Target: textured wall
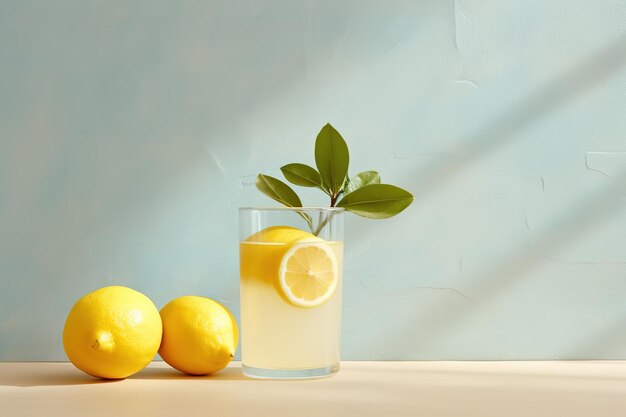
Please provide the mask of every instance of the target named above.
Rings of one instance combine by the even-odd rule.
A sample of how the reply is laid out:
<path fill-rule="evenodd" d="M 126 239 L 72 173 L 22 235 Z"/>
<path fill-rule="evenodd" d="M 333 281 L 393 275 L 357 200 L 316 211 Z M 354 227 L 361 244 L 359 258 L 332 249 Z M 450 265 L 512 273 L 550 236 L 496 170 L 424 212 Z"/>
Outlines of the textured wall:
<path fill-rule="evenodd" d="M 76 298 L 98 287 L 114 283 L 128 285 L 148 294 L 159 307 L 175 296 L 191 293 L 212 296 L 238 312 L 237 206 L 269 203 L 251 184 L 257 171 L 278 174 L 280 164 L 298 161 L 312 163 L 314 135 L 328 120 L 343 133 L 352 151 L 352 172 L 378 168 L 384 179 L 414 192 L 415 204 L 399 217 L 379 222 L 353 217 L 347 220 L 343 355 L 344 359 L 461 359 L 626 358 L 626 4 L 622 1 L 484 1 L 329 2 L 255 1 L 248 2 L 76 1 L 0 1 L 0 360 L 64 360 L 60 335 L 66 314 Z M 313 192 L 304 194 L 310 206 L 324 202 Z"/>

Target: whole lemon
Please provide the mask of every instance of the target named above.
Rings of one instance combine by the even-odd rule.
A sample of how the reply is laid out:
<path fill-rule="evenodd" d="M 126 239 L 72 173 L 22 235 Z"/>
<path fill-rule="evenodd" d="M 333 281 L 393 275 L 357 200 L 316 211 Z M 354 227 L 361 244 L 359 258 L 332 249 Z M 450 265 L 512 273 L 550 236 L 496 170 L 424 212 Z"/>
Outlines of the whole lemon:
<path fill-rule="evenodd" d="M 93 291 L 77 301 L 68 315 L 63 332 L 63 341 L 65 352 L 72 363 L 81 370 L 93 376 L 110 379 L 119 379 L 127 377 L 143 369 L 155 357 L 161 341 L 162 325 L 158 310 L 148 297 L 141 293 L 123 286 L 109 286 Z"/>
<path fill-rule="evenodd" d="M 197 296 L 184 296 L 175 299 L 168 303 L 160 312 L 163 325 L 163 336 L 159 353 L 164 361 L 179 371 L 194 375 L 205 375 L 221 370 L 233 359 L 238 343 L 238 330 L 236 322 L 232 315 L 223 305 L 209 298 Z"/>

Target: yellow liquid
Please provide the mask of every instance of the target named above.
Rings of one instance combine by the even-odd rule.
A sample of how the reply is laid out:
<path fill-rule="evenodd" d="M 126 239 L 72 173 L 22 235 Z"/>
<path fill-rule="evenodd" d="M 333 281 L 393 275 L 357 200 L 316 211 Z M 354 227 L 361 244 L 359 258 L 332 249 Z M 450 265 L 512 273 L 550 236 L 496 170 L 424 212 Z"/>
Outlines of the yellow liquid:
<path fill-rule="evenodd" d="M 331 298 L 321 305 L 313 308 L 304 308 L 293 305 L 282 295 L 278 281 L 278 268 L 282 257 L 290 245 L 281 243 L 240 242 L 241 306 L 242 344 L 242 361 L 246 366 L 268 369 L 309 369 L 333 366 L 339 363 L 343 246 L 343 242 L 326 242 L 337 256 L 339 274 L 337 287 Z"/>

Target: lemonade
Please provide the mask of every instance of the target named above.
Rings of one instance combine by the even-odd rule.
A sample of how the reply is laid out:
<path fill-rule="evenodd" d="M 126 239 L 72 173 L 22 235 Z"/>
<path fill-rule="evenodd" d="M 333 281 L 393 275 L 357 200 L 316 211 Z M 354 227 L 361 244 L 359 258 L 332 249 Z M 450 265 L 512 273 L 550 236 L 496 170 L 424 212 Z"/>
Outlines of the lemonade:
<path fill-rule="evenodd" d="M 316 168 L 299 162 L 283 165 L 280 170 L 286 180 L 291 184 L 310 189 L 317 189 L 327 197 L 328 207 L 304 207 L 299 195 L 288 184 L 277 178 L 259 172 L 254 183 L 258 191 L 283 206 L 279 208 L 262 208 L 244 207 L 239 210 L 242 340 L 242 358 L 244 374 L 252 377 L 289 379 L 327 376 L 337 372 L 339 365 L 339 346 L 341 314 L 341 290 L 343 255 L 343 215 L 345 211 L 370 219 L 385 219 L 396 215 L 408 207 L 415 199 L 411 193 L 391 184 L 383 183 L 377 170 L 349 174 L 350 157 L 347 145 L 341 134 L 328 122 L 318 133 L 315 142 L 314 156 Z"/>
<path fill-rule="evenodd" d="M 274 226 L 265 228 L 241 240 L 240 249 L 242 360 L 245 374 L 255 377 L 291 378 L 321 376 L 334 373 L 339 369 L 340 354 L 343 242 L 336 240 L 325 240 L 293 227 Z"/>
<path fill-rule="evenodd" d="M 339 284 L 330 298 L 320 306 L 309 308 L 296 306 L 287 301 L 275 282 L 269 281 L 268 264 L 277 260 L 286 252 L 289 244 L 281 243 L 269 243 L 241 242 L 240 247 L 241 278 L 242 332 L 246 341 L 242 351 L 244 363 L 248 366 L 259 368 L 282 369 L 319 368 L 333 366 L 339 364 L 339 344 L 341 305 L 341 276 L 339 276 Z M 339 242 L 328 242 L 335 255 L 341 270 L 343 251 L 343 244 Z"/>

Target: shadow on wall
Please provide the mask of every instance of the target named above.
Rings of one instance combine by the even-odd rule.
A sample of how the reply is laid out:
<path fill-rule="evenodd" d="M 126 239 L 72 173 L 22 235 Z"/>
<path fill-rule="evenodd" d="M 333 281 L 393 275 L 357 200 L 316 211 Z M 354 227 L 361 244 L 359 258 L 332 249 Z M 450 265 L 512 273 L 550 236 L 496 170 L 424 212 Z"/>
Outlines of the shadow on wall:
<path fill-rule="evenodd" d="M 622 359 L 626 354 L 626 317 L 622 317 L 615 321 L 613 325 L 602 328 L 592 334 L 583 335 L 580 340 L 579 344 L 570 350 L 563 352 L 561 359 L 593 359 L 588 357 L 588 352 L 595 351 L 604 351 L 611 352 L 613 348 L 620 347 L 622 351 L 622 357 L 614 359 Z"/>
<path fill-rule="evenodd" d="M 415 177 L 424 179 L 417 186 L 416 203 L 458 176 L 469 166 L 504 144 L 510 135 L 517 133 L 574 98 L 610 77 L 626 66 L 626 37 L 620 37 L 595 54 L 514 105 L 492 124 L 464 141 L 468 145 L 464 153 L 452 157 L 448 162 L 418 173 Z M 465 290 L 468 294 L 481 294 L 481 299 L 492 300 L 503 293 L 545 258 L 536 253 L 536 249 L 542 247 L 558 248 L 579 237 L 591 228 L 621 212 L 622 204 L 618 200 L 624 191 L 626 180 L 626 170 L 620 176 L 616 176 L 612 183 L 590 195 L 585 195 L 556 221 L 528 244 L 529 250 L 501 260 L 492 269 L 466 279 L 470 286 Z M 477 306 L 473 303 L 457 303 L 454 299 L 441 306 L 444 299 L 437 298 L 437 305 L 422 305 L 416 308 L 416 319 L 405 328 L 429 328 L 428 339 L 435 339 L 453 331 L 460 322 L 475 313 L 486 305 Z M 369 350 L 375 352 L 384 351 L 386 340 L 406 340 L 403 333 L 383 336 L 374 334 L 369 344 Z M 407 340 L 398 344 L 397 356 L 409 359 L 420 359 L 420 348 Z M 570 352 L 563 352 L 563 359 L 584 359 L 584 349 L 575 349 Z M 601 332 L 604 338 L 613 336 L 614 331 L 626 331 L 622 322 L 618 329 Z M 355 239 L 362 238 L 356 229 Z"/>
<path fill-rule="evenodd" d="M 426 195 L 439 189 L 447 182 L 460 175 L 467 166 L 476 162 L 506 143 L 508 137 L 528 127 L 538 120 L 556 110 L 575 97 L 584 93 L 600 83 L 608 79 L 626 66 L 626 37 L 620 37 L 593 55 L 587 58 L 569 71 L 561 74 L 538 90 L 533 92 L 506 111 L 492 124 L 463 141 L 468 144 L 464 151 L 451 156 L 448 162 L 424 169 L 424 173 L 420 172 L 417 177 L 424 179 L 415 187 L 419 194 L 415 197 L 417 202 Z"/>

